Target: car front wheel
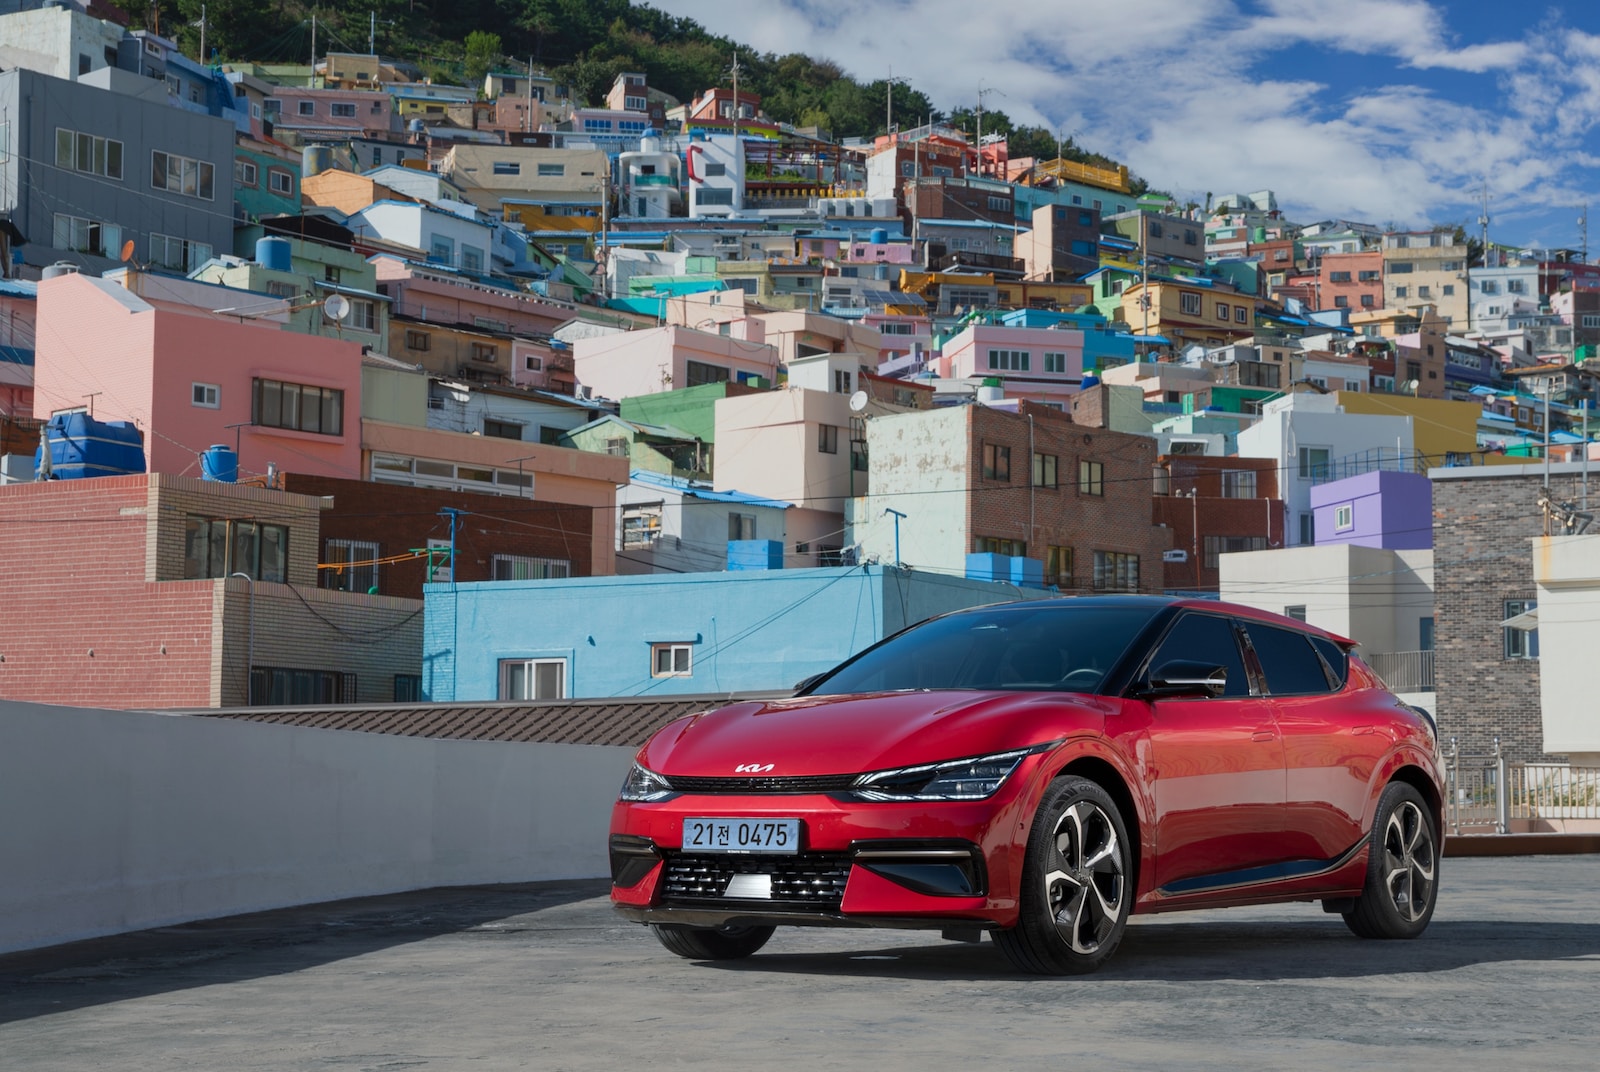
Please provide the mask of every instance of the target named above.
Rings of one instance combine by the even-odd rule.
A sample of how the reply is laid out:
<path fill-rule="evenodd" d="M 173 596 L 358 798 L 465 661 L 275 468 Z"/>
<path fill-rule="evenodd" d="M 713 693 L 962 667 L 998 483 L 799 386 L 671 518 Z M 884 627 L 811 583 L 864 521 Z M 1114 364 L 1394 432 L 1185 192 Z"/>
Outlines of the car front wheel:
<path fill-rule="evenodd" d="M 1016 927 L 995 933 L 995 942 L 1019 970 L 1037 974 L 1079 974 L 1094 971 L 1112 955 L 1123 935 L 1132 900 L 1130 847 L 1123 819 L 1111 797 L 1097 784 L 1081 777 L 1067 776 L 1055 780 L 1044 795 L 1034 819 L 1024 859 L 1019 918 Z"/>
<path fill-rule="evenodd" d="M 708 928 L 671 924 L 653 924 L 652 929 L 664 948 L 682 957 L 700 960 L 727 960 L 748 957 L 763 947 L 776 930 L 773 926 L 727 926 Z"/>
<path fill-rule="evenodd" d="M 1407 783 L 1391 782 L 1381 794 L 1370 836 L 1368 869 L 1362 894 L 1343 917 L 1350 930 L 1360 937 L 1388 939 L 1415 938 L 1425 930 L 1433 913 L 1437 896 L 1439 868 L 1439 841 L 1433 815 L 1420 793 Z"/>

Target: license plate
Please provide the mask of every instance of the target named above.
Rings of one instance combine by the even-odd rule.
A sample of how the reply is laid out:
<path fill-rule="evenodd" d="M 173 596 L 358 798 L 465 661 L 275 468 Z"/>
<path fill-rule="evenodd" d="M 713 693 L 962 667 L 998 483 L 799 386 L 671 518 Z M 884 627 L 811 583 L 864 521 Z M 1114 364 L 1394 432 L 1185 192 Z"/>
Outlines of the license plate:
<path fill-rule="evenodd" d="M 682 846 L 684 851 L 731 853 L 797 853 L 800 849 L 800 821 L 796 819 L 748 818 L 686 818 L 683 823 Z"/>

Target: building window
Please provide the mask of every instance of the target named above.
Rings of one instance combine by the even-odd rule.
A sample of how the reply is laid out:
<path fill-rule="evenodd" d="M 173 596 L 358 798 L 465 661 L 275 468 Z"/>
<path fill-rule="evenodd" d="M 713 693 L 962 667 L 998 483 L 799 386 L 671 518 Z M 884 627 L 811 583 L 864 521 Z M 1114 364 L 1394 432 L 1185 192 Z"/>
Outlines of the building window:
<path fill-rule="evenodd" d="M 1100 551 L 1096 550 L 1094 556 L 1092 587 L 1097 591 L 1139 591 L 1139 556 L 1131 553 Z"/>
<path fill-rule="evenodd" d="M 474 342 L 470 344 L 469 357 L 474 361 L 490 364 L 496 364 L 498 349 L 497 344 Z"/>
<path fill-rule="evenodd" d="M 358 676 L 353 673 L 313 669 L 256 666 L 252 668 L 249 687 L 251 704 L 282 706 L 296 706 L 326 704 L 355 704 L 358 700 Z"/>
<path fill-rule="evenodd" d="M 695 189 L 695 204 L 702 206 L 733 206 L 733 190 L 729 188 L 716 189 L 703 187 Z"/>
<path fill-rule="evenodd" d="M 252 161 L 236 160 L 235 165 L 235 171 L 236 183 L 241 186 L 253 188 L 257 186 L 258 178 L 257 167 Z"/>
<path fill-rule="evenodd" d="M 413 703 L 422 701 L 421 680 L 421 675 L 409 674 L 396 674 L 393 678 L 393 701 L 397 703 Z"/>
<path fill-rule="evenodd" d="M 271 193 L 282 196 L 292 196 L 294 189 L 293 177 L 290 172 L 278 169 L 268 169 L 268 185 Z"/>
<path fill-rule="evenodd" d="M 1396 286 L 1394 290 L 1394 294 L 1397 299 L 1403 299 L 1408 297 L 1408 288 L 1405 286 Z"/>
<path fill-rule="evenodd" d="M 834 454 L 838 453 L 838 426 L 823 424 L 819 426 L 818 450 L 823 453 Z"/>
<path fill-rule="evenodd" d="M 253 382 L 252 423 L 259 426 L 288 429 L 334 436 L 342 436 L 344 391 L 338 389 L 299 384 L 257 378 Z"/>
<path fill-rule="evenodd" d="M 1217 319 L 1223 322 L 1228 322 L 1230 318 L 1230 308 L 1228 304 L 1220 302 L 1216 304 L 1216 315 Z"/>
<path fill-rule="evenodd" d="M 321 587 L 334 590 L 358 593 L 376 593 L 378 586 L 378 560 L 380 556 L 380 545 L 375 542 L 328 538 L 325 542 L 324 565 L 335 567 L 318 569 Z"/>
<path fill-rule="evenodd" d="M 1348 271 L 1331 271 L 1329 274 L 1329 281 L 1333 283 L 1346 283 L 1351 281 L 1351 273 Z"/>
<path fill-rule="evenodd" d="M 565 171 L 565 163 L 537 163 L 537 177 L 564 177 Z"/>
<path fill-rule="evenodd" d="M 651 671 L 652 677 L 692 676 L 692 646 L 687 643 L 657 643 L 651 645 Z"/>
<path fill-rule="evenodd" d="M 315 102 L 311 100 L 301 100 L 297 102 L 297 113 L 301 116 L 315 116 Z"/>
<path fill-rule="evenodd" d="M 215 409 L 219 408 L 219 385 L 194 382 L 192 386 L 192 406 Z"/>
<path fill-rule="evenodd" d="M 484 263 L 484 252 L 479 248 L 464 244 L 460 248 L 461 261 L 460 266 L 463 271 L 474 272 L 482 272 Z"/>
<path fill-rule="evenodd" d="M 990 349 L 988 353 L 988 368 L 992 370 L 1029 371 L 1030 367 L 1030 351 L 1020 350 Z"/>
<path fill-rule="evenodd" d="M 1103 496 L 1104 492 L 1103 481 L 1103 463 L 1087 460 L 1080 460 L 1078 488 L 1080 495 Z"/>
<path fill-rule="evenodd" d="M 491 555 L 491 581 L 509 581 L 563 579 L 571 576 L 570 561 L 544 557 L 498 554 Z"/>
<path fill-rule="evenodd" d="M 1026 543 L 1020 540 L 980 536 L 975 538 L 974 547 L 976 553 L 988 553 L 1016 557 L 1026 557 Z"/>
<path fill-rule="evenodd" d="M 485 417 L 483 424 L 483 436 L 521 441 L 523 438 L 523 428 L 522 424 Z"/>
<path fill-rule="evenodd" d="M 622 546 L 624 550 L 650 548 L 661 533 L 662 517 L 662 504 L 658 503 L 631 504 L 624 507 L 622 514 Z"/>
<path fill-rule="evenodd" d="M 199 199 L 213 200 L 213 165 L 208 162 L 159 151 L 152 151 L 151 180 L 152 188 Z"/>
<path fill-rule="evenodd" d="M 330 106 L 330 113 L 332 117 L 339 118 L 353 118 L 356 114 L 356 107 L 354 103 L 348 102 L 333 102 Z"/>
<path fill-rule="evenodd" d="M 119 180 L 123 178 L 123 143 L 117 140 L 100 137 L 63 128 L 56 128 L 56 167 L 68 170 L 73 170 Z"/>
<path fill-rule="evenodd" d="M 449 265 L 454 263 L 454 241 L 446 236 L 431 236 L 428 260 Z"/>
<path fill-rule="evenodd" d="M 1066 354 L 1062 352 L 1043 352 L 1043 371 L 1047 373 L 1066 373 Z"/>
<path fill-rule="evenodd" d="M 1257 475 L 1254 470 L 1224 470 L 1221 475 L 1222 496 L 1226 498 L 1252 498 L 1256 497 Z"/>
<path fill-rule="evenodd" d="M 1180 292 L 1180 308 L 1183 315 L 1197 316 L 1201 315 L 1202 300 L 1200 294 L 1189 292 Z"/>
<path fill-rule="evenodd" d="M 1245 306 L 1235 306 L 1234 310 L 1235 314 L 1236 322 L 1242 324 L 1247 324 L 1249 319 L 1249 309 Z"/>
<path fill-rule="evenodd" d="M 704 384 L 728 382 L 730 377 L 728 368 L 690 360 L 686 364 L 686 372 L 687 386 L 696 386 Z"/>
<path fill-rule="evenodd" d="M 1058 457 L 1053 455 L 1034 452 L 1032 456 L 1032 486 L 1054 488 L 1058 486 L 1057 477 Z"/>
<path fill-rule="evenodd" d="M 1504 645 L 1504 658 L 1509 659 L 1537 659 L 1539 655 L 1538 628 L 1524 629 L 1503 627 Z M 1503 604 L 1503 621 L 1536 610 L 1537 603 L 1533 600 L 1506 600 Z"/>
<path fill-rule="evenodd" d="M 849 370 L 836 369 L 833 376 L 833 392 L 848 395 L 853 392 L 852 375 Z"/>
<path fill-rule="evenodd" d="M 234 572 L 243 572 L 255 580 L 282 583 L 286 581 L 288 531 L 286 527 L 249 521 L 227 520 L 191 516 L 186 519 L 185 538 L 185 579 L 223 578 Z"/>
<path fill-rule="evenodd" d="M 757 536 L 756 517 L 752 514 L 730 513 L 728 517 L 728 540 L 733 541 L 740 541 L 755 540 Z"/>
<path fill-rule="evenodd" d="M 1010 482 L 1010 446 L 985 443 L 982 448 L 982 467 L 981 474 L 983 479 L 1005 482 Z"/>
<path fill-rule="evenodd" d="M 1330 448 L 1312 447 L 1300 447 L 1298 453 L 1298 470 L 1300 478 L 1316 481 L 1327 480 L 1330 461 Z"/>
<path fill-rule="evenodd" d="M 1307 622 L 1307 607 L 1304 605 L 1293 605 L 1284 607 L 1283 615 L 1296 621 Z"/>
<path fill-rule="evenodd" d="M 196 242 L 174 236 L 152 233 L 149 241 L 150 263 L 186 273 L 198 267 L 211 259 L 212 247 L 208 244 Z"/>
<path fill-rule="evenodd" d="M 408 330 L 405 333 L 405 345 L 407 349 L 418 351 L 428 351 L 430 347 L 430 336 L 427 332 Z"/>
<path fill-rule="evenodd" d="M 1336 295 L 1334 301 L 1335 308 L 1349 308 L 1349 298 L 1345 295 Z"/>
<path fill-rule="evenodd" d="M 1353 528 L 1353 504 L 1341 504 L 1335 508 L 1335 531 L 1345 531 Z"/>
<path fill-rule="evenodd" d="M 121 231 L 120 226 L 68 215 L 55 214 L 53 221 L 53 244 L 54 248 L 106 257 L 118 257 L 121 243 Z"/>
<path fill-rule="evenodd" d="M 520 175 L 520 163 L 508 161 L 494 161 L 492 164 L 492 174 L 509 176 L 516 175 Z"/>
<path fill-rule="evenodd" d="M 349 317 L 351 329 L 369 332 L 377 331 L 376 302 L 371 300 L 355 299 L 350 302 L 350 313 Z"/>
<path fill-rule="evenodd" d="M 1073 553 L 1070 547 L 1050 545 L 1047 550 L 1043 580 L 1045 584 L 1065 588 L 1071 587 L 1073 582 Z"/>
<path fill-rule="evenodd" d="M 1261 536 L 1204 536 L 1203 541 L 1203 563 L 1205 568 L 1214 569 L 1219 566 L 1219 554 L 1263 550 L 1267 549 L 1267 539 Z"/>
<path fill-rule="evenodd" d="M 566 698 L 566 660 L 562 658 L 544 658 L 546 659 L 502 660 L 500 664 L 500 686 L 498 698 L 502 700 L 553 700 Z"/>
<path fill-rule="evenodd" d="M 1364 308 L 1373 308 L 1375 305 L 1375 297 L 1371 294 L 1362 294 L 1360 297 L 1360 305 Z"/>

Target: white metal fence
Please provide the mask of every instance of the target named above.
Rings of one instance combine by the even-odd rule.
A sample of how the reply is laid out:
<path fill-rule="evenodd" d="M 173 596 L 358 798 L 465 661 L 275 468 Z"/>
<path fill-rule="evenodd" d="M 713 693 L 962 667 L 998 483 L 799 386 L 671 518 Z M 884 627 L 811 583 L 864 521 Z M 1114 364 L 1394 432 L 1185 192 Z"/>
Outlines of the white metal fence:
<path fill-rule="evenodd" d="M 1498 737 L 1489 753 L 1477 754 L 1461 752 L 1454 737 L 1444 755 L 1447 792 L 1446 821 L 1450 834 L 1508 833 L 1513 825 L 1541 821 L 1558 823 L 1569 820 L 1600 820 L 1600 769 L 1573 767 L 1567 764 L 1511 762 L 1501 753 Z"/>

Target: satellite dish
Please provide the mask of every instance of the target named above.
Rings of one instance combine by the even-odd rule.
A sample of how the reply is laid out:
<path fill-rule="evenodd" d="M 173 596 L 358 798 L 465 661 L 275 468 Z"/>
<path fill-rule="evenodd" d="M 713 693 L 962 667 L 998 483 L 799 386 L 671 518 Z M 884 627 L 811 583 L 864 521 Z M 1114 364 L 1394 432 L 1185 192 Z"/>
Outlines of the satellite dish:
<path fill-rule="evenodd" d="M 865 409 L 868 403 L 868 396 L 866 392 L 862 390 L 857 390 L 850 397 L 849 402 L 849 406 L 852 412 L 860 413 Z"/>
<path fill-rule="evenodd" d="M 337 321 L 343 321 L 349 316 L 351 309 L 350 301 L 342 295 L 334 294 L 328 297 L 323 304 L 324 313 L 330 319 Z"/>
<path fill-rule="evenodd" d="M 133 255 L 135 248 L 135 243 L 133 239 L 128 239 L 122 245 L 120 249 L 120 261 L 125 263 L 130 261 Z"/>

